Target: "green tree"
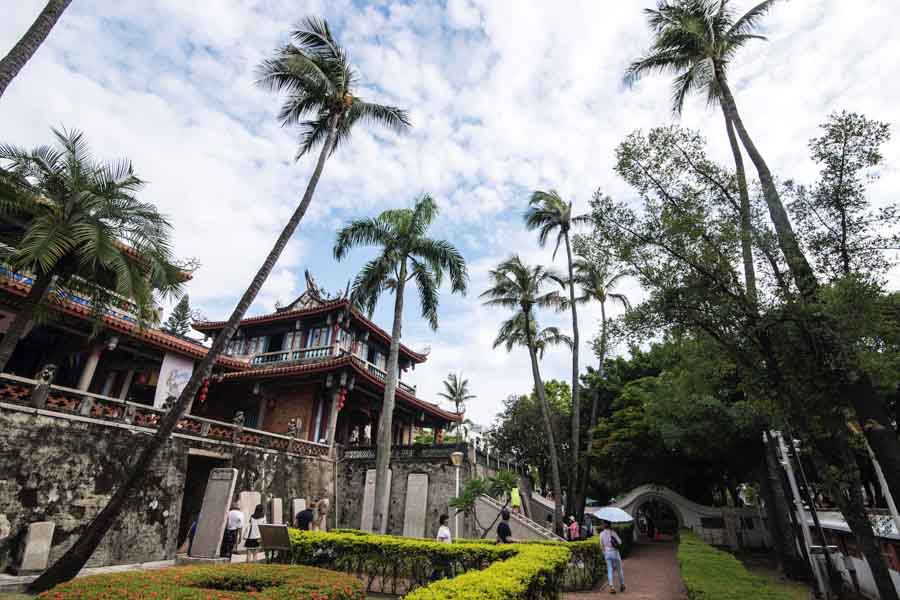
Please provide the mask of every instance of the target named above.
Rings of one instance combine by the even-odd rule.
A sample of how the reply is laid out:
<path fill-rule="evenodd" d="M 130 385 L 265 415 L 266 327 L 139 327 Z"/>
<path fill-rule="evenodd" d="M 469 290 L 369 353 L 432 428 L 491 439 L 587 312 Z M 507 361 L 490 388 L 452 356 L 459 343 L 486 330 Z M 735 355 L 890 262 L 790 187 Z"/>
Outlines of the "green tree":
<path fill-rule="evenodd" d="M 585 242 L 573 265 L 574 276 L 573 281 L 580 291 L 574 302 L 582 304 L 598 302 L 601 310 L 600 334 L 595 345 L 595 349 L 598 360 L 598 376 L 602 379 L 604 375 L 604 364 L 609 350 L 610 340 L 610 327 L 606 310 L 607 302 L 619 304 L 627 310 L 630 306 L 629 299 L 623 294 L 612 290 L 628 276 L 628 271 L 614 268 L 607 254 L 597 252 L 591 253 Z M 583 514 L 586 497 L 587 479 L 589 468 L 588 461 L 582 461 L 581 471 L 576 494 L 576 514 Z M 588 433 L 596 427 L 599 413 L 599 389 L 592 395 L 591 410 L 587 429 Z M 586 452 L 590 454 L 593 437 L 589 435 Z"/>
<path fill-rule="evenodd" d="M 822 135 L 811 140 L 809 145 L 812 158 L 821 168 L 818 181 L 812 186 L 790 184 L 788 188 L 793 198 L 789 208 L 796 221 L 801 238 L 815 260 L 818 272 L 831 281 L 850 276 L 880 278 L 894 263 L 886 257 L 886 251 L 900 248 L 900 236 L 896 232 L 900 219 L 900 211 L 895 203 L 875 210 L 866 196 L 867 185 L 877 178 L 876 168 L 883 160 L 881 148 L 891 137 L 888 123 L 871 120 L 860 114 L 844 111 L 830 115 L 828 121 L 821 126 Z"/>
<path fill-rule="evenodd" d="M 216 360 L 224 350 L 308 209 L 326 161 L 340 142 L 347 140 L 354 126 L 361 121 L 386 126 L 396 131 L 404 131 L 409 124 L 405 111 L 394 107 L 368 103 L 355 96 L 358 76 L 350 64 L 345 50 L 338 44 L 324 20 L 312 17 L 302 20 L 291 34 L 292 41 L 280 49 L 274 58 L 264 61 L 259 70 L 259 85 L 274 91 L 286 92 L 287 97 L 278 116 L 285 126 L 299 126 L 301 136 L 298 158 L 320 146 L 319 156 L 302 198 L 258 271 L 241 297 L 223 329 L 215 338 L 211 348 L 195 368 L 190 379 L 172 408 L 161 421 L 156 432 L 133 461 L 130 471 L 106 505 L 65 554 L 30 586 L 31 591 L 41 592 L 74 577 L 89 558 L 119 514 L 126 501 L 138 487 L 153 460 L 174 429 L 178 421 L 189 409 L 204 379 L 208 378 Z"/>
<path fill-rule="evenodd" d="M 66 8 L 72 0 L 49 0 L 44 8 L 23 36 L 0 62 L 0 98 L 4 94 L 6 89 L 46 39 Z"/>
<path fill-rule="evenodd" d="M 508 471 L 499 471 L 496 476 L 488 478 L 475 478 L 467 481 L 459 496 L 451 498 L 448 504 L 459 513 L 463 513 L 472 519 L 475 524 L 481 531 L 479 538 L 483 540 L 494 527 L 501 516 L 503 510 L 507 509 L 510 499 L 510 493 L 518 484 L 518 478 L 516 474 Z M 503 502 L 501 510 L 497 514 L 493 522 L 486 526 L 482 525 L 478 519 L 476 507 L 478 498 L 486 495 Z"/>
<path fill-rule="evenodd" d="M 166 322 L 162 325 L 161 329 L 174 335 L 185 336 L 191 331 L 194 318 L 194 312 L 190 307 L 189 300 L 189 296 L 185 293 L 173 309 Z"/>
<path fill-rule="evenodd" d="M 556 191 L 539 191 L 532 193 L 524 218 L 526 226 L 529 230 L 539 230 L 539 243 L 543 248 L 552 233 L 556 232 L 556 241 L 553 256 L 555 257 L 561 244 L 565 244 L 568 271 L 569 307 L 571 311 L 573 333 L 572 338 L 572 418 L 571 461 L 570 465 L 568 505 L 566 509 L 569 514 L 576 514 L 581 521 L 583 509 L 578 507 L 576 496 L 580 467 L 580 439 L 581 435 L 579 391 L 579 330 L 574 286 L 573 259 L 570 231 L 574 225 L 590 221 L 588 216 L 572 216 L 572 203 L 564 201 Z"/>
<path fill-rule="evenodd" d="M 169 237 L 171 226 L 153 205 L 139 201 L 136 196 L 144 182 L 135 175 L 130 161 L 104 163 L 94 157 L 81 132 L 53 130 L 56 144 L 29 150 L 8 145 L 0 145 L 0 215 L 24 223 L 22 228 L 4 236 L 1 258 L 15 270 L 33 275 L 32 286 L 0 343 L 0 372 L 5 368 L 26 327 L 50 293 L 54 283 L 70 289 L 75 288 L 91 297 L 93 314 L 99 318 L 110 304 L 120 302 L 109 290 L 133 300 L 143 321 L 150 321 L 155 314 L 154 291 L 166 295 L 180 291 L 180 270 L 172 260 Z"/>
<path fill-rule="evenodd" d="M 444 390 L 437 395 L 453 403 L 456 413 L 460 414 L 461 410 L 464 411 L 466 402 L 477 397 L 469 392 L 468 385 L 469 381 L 454 373 L 450 373 L 443 382 Z M 460 427 L 461 423 L 457 423 L 456 428 L 457 441 L 460 441 Z"/>
<path fill-rule="evenodd" d="M 399 349 L 402 332 L 402 318 L 406 285 L 411 281 L 415 282 L 420 302 L 422 315 L 434 330 L 438 327 L 438 291 L 447 273 L 452 293 L 464 294 L 467 289 L 468 276 L 465 260 L 457 249 L 449 242 L 426 237 L 428 230 L 439 210 L 431 196 L 423 195 L 411 209 L 384 210 L 378 217 L 355 220 L 337 232 L 333 256 L 339 261 L 344 259 L 351 249 L 360 246 L 376 246 L 381 251 L 375 258 L 366 263 L 353 282 L 352 295 L 354 302 L 371 314 L 383 292 L 388 289 L 394 293 L 394 308 L 390 347 L 387 361 L 383 403 L 379 421 L 376 460 L 375 508 L 373 526 L 383 534 L 386 529 L 389 496 L 386 477 L 390 461 L 392 424 L 399 367 Z"/>
<path fill-rule="evenodd" d="M 539 367 L 539 355 L 548 344 L 559 338 L 559 332 L 551 329 L 538 331 L 535 313 L 536 308 L 560 308 L 562 299 L 557 291 L 544 292 L 545 286 L 552 282 L 559 283 L 562 278 L 539 265 L 531 266 L 524 264 L 518 256 L 512 256 L 500 264 L 490 272 L 491 287 L 482 293 L 480 297 L 488 299 L 483 304 L 513 310 L 515 315 L 502 324 L 493 346 L 505 345 L 508 350 L 517 345 L 523 345 L 528 349 L 535 389 L 541 409 L 551 466 L 552 486 L 554 494 L 554 531 L 560 532 L 561 526 L 561 496 L 562 492 L 555 438 L 550 418 L 550 411 Z"/>

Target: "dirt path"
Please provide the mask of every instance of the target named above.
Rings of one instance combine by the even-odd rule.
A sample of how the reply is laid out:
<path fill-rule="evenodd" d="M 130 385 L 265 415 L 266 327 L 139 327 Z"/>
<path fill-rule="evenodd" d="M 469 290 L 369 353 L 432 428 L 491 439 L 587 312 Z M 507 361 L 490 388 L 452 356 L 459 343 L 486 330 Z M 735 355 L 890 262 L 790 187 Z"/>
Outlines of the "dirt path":
<path fill-rule="evenodd" d="M 614 597 L 638 600 L 683 600 L 685 597 L 676 555 L 677 543 L 667 541 L 665 542 L 650 542 L 637 545 L 628 559 L 623 562 L 623 568 L 627 590 L 623 593 L 617 593 Z M 563 594 L 563 600 L 586 600 L 605 599 L 611 596 L 604 573 L 603 585 L 593 591 Z"/>

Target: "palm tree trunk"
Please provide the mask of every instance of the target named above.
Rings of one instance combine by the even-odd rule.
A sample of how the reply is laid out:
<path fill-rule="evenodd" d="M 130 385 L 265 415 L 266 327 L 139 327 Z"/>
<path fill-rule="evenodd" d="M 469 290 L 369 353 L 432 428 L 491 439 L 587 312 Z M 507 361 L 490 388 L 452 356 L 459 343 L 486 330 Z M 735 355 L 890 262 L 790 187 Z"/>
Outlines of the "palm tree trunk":
<path fill-rule="evenodd" d="M 79 538 L 62 557 L 29 586 L 29 591 L 36 593 L 42 592 L 75 577 L 96 549 L 109 529 L 115 522 L 125 504 L 142 483 L 145 474 L 161 449 L 167 441 L 181 417 L 188 411 L 204 379 L 209 377 L 216 359 L 223 351 L 237 329 L 244 315 L 254 300 L 307 211 L 327 159 L 333 147 L 336 135 L 337 118 L 332 117 L 328 134 L 301 201 L 249 286 L 242 296 L 222 331 L 216 337 L 210 349 L 194 370 L 190 379 L 174 405 L 161 421 L 157 430 L 132 463 L 128 474 L 106 505 L 81 534 Z"/>
<path fill-rule="evenodd" d="M 48 294 L 55 279 L 52 275 L 35 276 L 30 291 L 23 301 L 20 307 L 0 342 L 0 372 L 4 371 L 12 355 L 28 324 L 34 317 L 37 308 L 44 300 Z"/>
<path fill-rule="evenodd" d="M 568 231 L 564 235 L 568 264 L 569 288 L 573 333 L 572 370 L 572 461 L 570 472 L 569 493 L 567 497 L 568 503 L 567 512 L 576 516 L 581 523 L 582 514 L 578 512 L 579 502 L 578 498 L 579 486 L 581 432 L 580 427 L 579 370 L 579 333 L 577 311 L 575 300 L 575 287 L 571 246 Z"/>
<path fill-rule="evenodd" d="M 590 456 L 593 446 L 593 439 L 592 430 L 596 427 L 599 416 L 599 389 L 593 393 L 592 398 L 591 412 L 588 430 L 587 445 L 582 463 L 582 468 L 579 480 L 579 487 L 576 510 L 581 519 L 585 510 L 587 486 L 590 474 Z M 600 300 L 601 314 L 601 324 L 600 347 L 598 371 L 598 378 L 602 382 L 605 370 L 605 357 L 608 332 L 605 308 L 605 300 Z"/>
<path fill-rule="evenodd" d="M 739 190 L 740 206 L 740 223 L 742 254 L 744 268 L 746 292 L 751 304 L 755 306 L 757 301 L 757 293 L 755 269 L 753 261 L 752 244 L 752 230 L 750 201 L 742 155 L 732 122 L 725 113 L 726 129 L 735 164 L 735 171 Z"/>
<path fill-rule="evenodd" d="M 809 571 L 802 559 L 798 554 L 795 538 L 793 534 L 795 530 L 791 520 L 791 508 L 788 502 L 780 466 L 778 462 L 775 446 L 776 442 L 765 431 L 763 443 L 765 472 L 761 482 L 761 486 L 766 504 L 766 511 L 769 521 L 769 528 L 782 571 L 788 577 L 794 579 L 802 578 Z"/>
<path fill-rule="evenodd" d="M 771 220 L 775 229 L 779 245 L 798 288 L 804 298 L 813 299 L 819 286 L 810 265 L 802 251 L 776 187 L 771 171 L 750 137 L 740 117 L 736 104 L 721 67 L 717 65 L 715 71 L 717 82 L 722 92 L 722 106 L 727 121 L 733 124 L 758 173 Z"/>
<path fill-rule="evenodd" d="M 406 259 L 401 264 L 395 296 L 394 316 L 385 382 L 383 401 L 380 417 L 376 455 L 375 505 L 374 509 L 373 528 L 382 534 L 386 533 L 388 521 L 389 499 L 389 489 L 387 485 L 387 474 L 391 456 L 393 413 L 394 412 L 402 321 L 403 299 L 407 273 Z"/>
<path fill-rule="evenodd" d="M 0 62 L 0 98 L 3 94 L 11 82 L 35 53 L 48 36 L 62 14 L 72 0 L 50 0 L 24 35 Z"/>
<path fill-rule="evenodd" d="M 560 480 L 558 457 L 550 414 L 550 410 L 546 397 L 545 391 L 541 377 L 531 327 L 529 311 L 523 309 L 525 316 L 525 328 L 536 394 L 544 423 L 548 446 L 551 467 L 552 485 L 554 497 L 554 510 L 553 527 L 556 534 L 561 534 L 561 502 L 562 490 Z"/>

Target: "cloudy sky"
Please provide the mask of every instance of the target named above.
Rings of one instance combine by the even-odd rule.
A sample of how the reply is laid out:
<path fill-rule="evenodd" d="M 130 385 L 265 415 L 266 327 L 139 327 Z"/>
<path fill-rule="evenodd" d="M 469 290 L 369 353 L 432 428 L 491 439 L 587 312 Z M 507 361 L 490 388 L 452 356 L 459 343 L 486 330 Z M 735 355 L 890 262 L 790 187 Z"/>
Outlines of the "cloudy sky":
<path fill-rule="evenodd" d="M 649 45 L 642 12 L 653 0 L 598 1 L 462 0 L 407 2 L 332 0 L 75 0 L 38 53 L 0 99 L 0 139 L 26 146 L 48 143 L 51 126 L 84 129 L 98 156 L 132 158 L 138 173 L 149 182 L 144 195 L 172 218 L 178 256 L 196 258 L 203 265 L 188 288 L 193 304 L 210 318 L 225 319 L 301 195 L 314 158 L 295 163 L 296 132 L 280 128 L 274 117 L 280 99 L 253 86 L 253 68 L 277 47 L 300 16 L 326 16 L 363 77 L 361 96 L 408 108 L 415 127 L 404 137 L 362 127 L 328 164 L 308 215 L 252 310 L 264 313 L 302 292 L 305 267 L 328 289 L 341 290 L 370 253 L 361 250 L 339 265 L 330 258 L 334 231 L 349 219 L 411 204 L 423 191 L 434 195 L 443 210 L 432 233 L 455 243 L 468 259 L 472 286 L 466 298 L 442 294 L 441 327 L 434 333 L 417 316 L 414 296 L 406 302 L 404 341 L 415 348 L 431 347 L 430 360 L 412 375 L 422 397 L 432 401 L 448 371 L 462 372 L 476 395 L 468 416 L 488 424 L 508 394 L 528 392 L 531 380 L 526 353 L 490 350 L 502 312 L 479 305 L 489 268 L 515 251 L 531 262 L 552 260 L 520 222 L 530 190 L 554 188 L 583 211 L 596 188 L 627 199 L 631 193 L 612 171 L 614 146 L 630 131 L 671 122 L 666 78 L 649 78 L 630 91 L 621 84 L 623 69 Z M 893 31 L 896 0 L 791 0 L 779 5 L 765 23 L 770 42 L 748 46 L 732 67 L 733 85 L 747 126 L 778 175 L 809 181 L 816 173 L 806 154 L 806 142 L 829 112 L 845 107 L 896 124 L 900 107 L 900 38 Z M 43 0 L 4 2 L 0 31 L 0 54 L 12 46 L 42 8 Z M 729 159 L 720 116 L 695 99 L 686 106 L 683 124 L 704 130 L 717 157 Z M 886 202 L 899 186 L 900 143 L 889 143 L 884 172 L 873 193 Z M 569 355 L 560 350 L 548 353 L 542 366 L 546 377 L 568 378 Z M 582 311 L 582 331 L 590 338 L 597 331 L 598 308 Z M 385 299 L 376 318 L 387 326 L 391 300 Z M 544 321 L 566 326 L 564 318 L 545 314 Z M 585 341 L 583 360 L 594 361 Z M 625 286 L 633 300 L 640 290 Z M 752 2 L 733 0 L 742 9 Z"/>

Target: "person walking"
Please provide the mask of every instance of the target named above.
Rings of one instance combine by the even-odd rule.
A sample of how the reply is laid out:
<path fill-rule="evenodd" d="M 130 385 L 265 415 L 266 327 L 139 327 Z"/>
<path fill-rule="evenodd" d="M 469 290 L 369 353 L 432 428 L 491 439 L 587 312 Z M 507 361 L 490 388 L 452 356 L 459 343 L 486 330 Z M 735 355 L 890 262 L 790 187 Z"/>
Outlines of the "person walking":
<path fill-rule="evenodd" d="M 619 549 L 622 544 L 621 539 L 616 532 L 612 529 L 612 525 L 607 521 L 602 522 L 603 529 L 600 534 L 600 539 L 604 557 L 607 567 L 608 581 L 611 594 L 616 594 L 616 589 L 614 583 L 614 572 L 618 574 L 619 584 L 619 592 L 625 592 L 625 586 L 621 555 Z"/>
<path fill-rule="evenodd" d="M 497 526 L 496 530 L 497 538 L 497 542 L 502 544 L 514 542 L 511 529 L 509 524 L 510 514 L 508 510 L 504 509 L 501 512 L 501 521 Z"/>
<path fill-rule="evenodd" d="M 514 513 L 521 514 L 521 498 L 520 493 L 518 487 L 513 487 L 510 493 L 510 504 Z"/>
<path fill-rule="evenodd" d="M 574 516 L 570 516 L 569 523 L 569 541 L 575 542 L 580 539 L 580 527 L 577 520 Z"/>
<path fill-rule="evenodd" d="M 226 522 L 226 526 L 220 550 L 220 555 L 225 558 L 231 559 L 235 546 L 239 543 L 244 524 L 244 516 L 240 508 L 239 504 L 235 502 L 232 505 L 227 515 Z"/>
<path fill-rule="evenodd" d="M 247 551 L 247 563 L 256 561 L 256 555 L 261 545 L 261 534 L 259 525 L 266 524 L 265 512 L 262 504 L 258 504 L 249 520 L 248 532 L 246 538 L 245 547 Z"/>
<path fill-rule="evenodd" d="M 436 537 L 436 541 L 440 543 L 452 543 L 451 531 L 448 525 L 449 519 L 449 515 L 445 514 L 441 514 L 439 518 L 439 528 Z"/>

